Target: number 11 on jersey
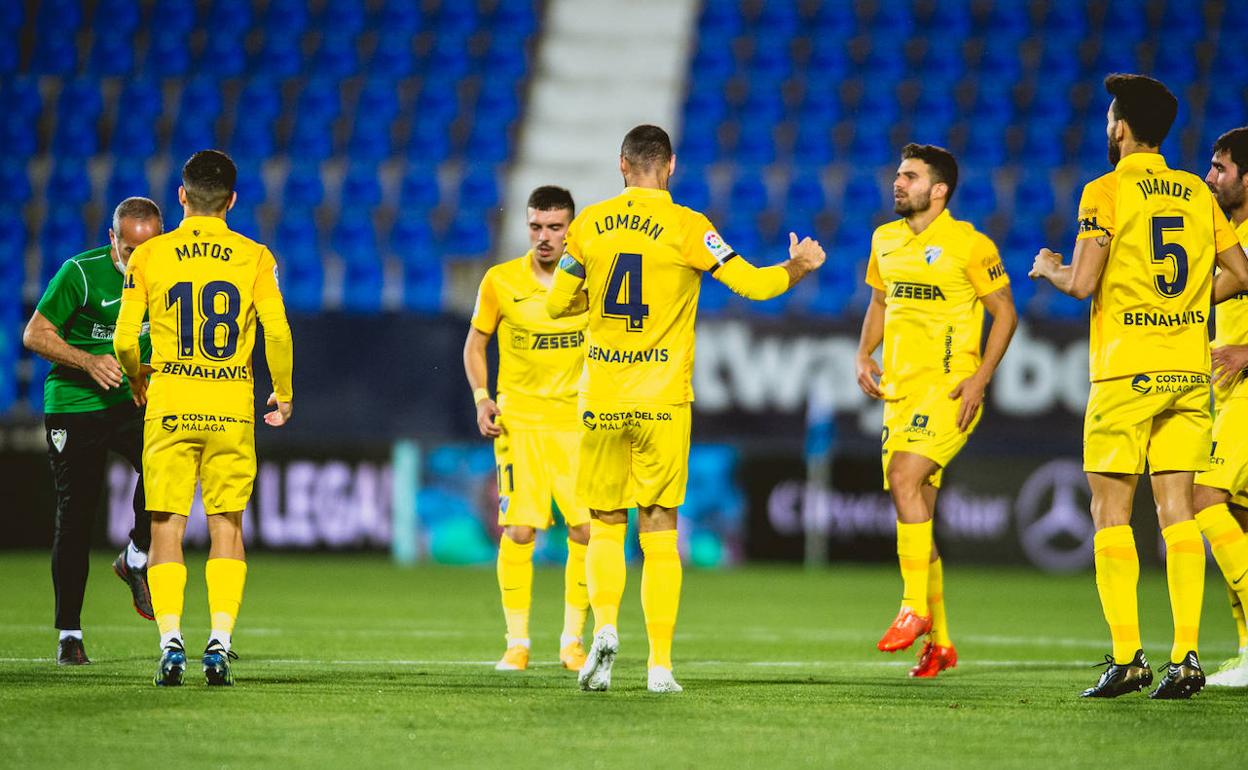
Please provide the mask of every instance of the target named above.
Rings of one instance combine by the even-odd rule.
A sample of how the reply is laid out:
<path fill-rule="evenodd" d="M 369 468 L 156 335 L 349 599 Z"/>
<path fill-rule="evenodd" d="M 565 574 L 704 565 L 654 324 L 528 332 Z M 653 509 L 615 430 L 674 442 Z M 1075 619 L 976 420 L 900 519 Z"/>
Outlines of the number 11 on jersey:
<path fill-rule="evenodd" d="M 627 331 L 643 331 L 644 321 L 649 313 L 648 305 L 643 302 L 643 290 L 642 255 L 635 253 L 618 253 L 612 266 L 603 299 L 602 316 L 608 318 L 618 318 L 627 320 Z"/>

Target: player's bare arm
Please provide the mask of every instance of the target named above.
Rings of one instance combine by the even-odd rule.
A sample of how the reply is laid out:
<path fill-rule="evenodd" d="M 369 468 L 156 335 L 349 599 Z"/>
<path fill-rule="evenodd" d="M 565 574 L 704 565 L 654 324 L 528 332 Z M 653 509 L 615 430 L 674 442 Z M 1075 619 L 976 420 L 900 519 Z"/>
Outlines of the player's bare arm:
<path fill-rule="evenodd" d="M 1048 279 L 1060 291 L 1082 301 L 1096 291 L 1109 254 L 1111 235 L 1101 235 L 1095 238 L 1077 241 L 1071 263 L 1064 266 L 1062 255 L 1043 247 L 1036 255 L 1028 277 Z"/>
<path fill-rule="evenodd" d="M 870 302 L 864 316 L 856 359 L 856 370 L 858 387 L 868 396 L 874 399 L 883 399 L 883 394 L 879 386 L 879 381 L 882 374 L 881 368 L 872 356 L 882 343 L 883 337 L 885 310 L 885 296 L 882 290 L 873 288 Z"/>
<path fill-rule="evenodd" d="M 501 413 L 495 401 L 488 395 L 488 380 L 487 347 L 492 336 L 484 333 L 474 327 L 470 327 L 463 349 L 463 360 L 466 376 L 476 402 L 478 428 L 483 437 L 496 438 L 503 432 L 495 420 Z"/>
<path fill-rule="evenodd" d="M 789 254 L 791 258 L 782 264 L 789 276 L 789 288 L 793 287 L 807 275 L 816 270 L 823 265 L 826 259 L 826 255 L 819 242 L 809 237 L 804 237 L 800 241 L 795 233 L 790 232 Z"/>
<path fill-rule="evenodd" d="M 982 405 L 986 388 L 1002 359 L 1017 327 L 1018 319 L 1011 288 L 1007 285 L 982 297 L 982 301 L 992 320 L 981 363 L 976 372 L 959 383 L 950 394 L 951 399 L 961 399 L 958 421 L 959 430 L 964 432 L 970 427 Z"/>
<path fill-rule="evenodd" d="M 119 387 L 122 383 L 122 371 L 116 359 L 109 354 L 94 355 L 69 345 L 60 335 L 54 324 L 36 309 L 23 332 L 23 344 L 28 349 L 52 363 L 72 367 L 86 372 L 98 386 L 106 390 Z"/>
<path fill-rule="evenodd" d="M 1216 261 L 1220 270 L 1215 276 L 1214 280 L 1213 301 L 1216 305 L 1244 291 L 1248 291 L 1248 260 L 1242 247 L 1237 243 L 1216 254 Z"/>
<path fill-rule="evenodd" d="M 1242 376 L 1244 371 L 1248 366 L 1248 345 L 1228 345 L 1212 349 L 1211 354 L 1214 384 L 1230 385 Z"/>

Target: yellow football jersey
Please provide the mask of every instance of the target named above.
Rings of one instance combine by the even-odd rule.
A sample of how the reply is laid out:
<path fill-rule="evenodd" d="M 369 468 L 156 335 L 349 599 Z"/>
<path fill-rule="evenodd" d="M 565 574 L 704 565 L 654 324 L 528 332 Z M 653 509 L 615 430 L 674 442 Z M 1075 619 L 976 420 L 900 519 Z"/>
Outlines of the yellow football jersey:
<path fill-rule="evenodd" d="M 130 258 L 122 294 L 124 315 L 141 305 L 150 313 L 153 373 L 148 389 L 147 419 L 192 410 L 198 415 L 229 416 L 251 421 L 255 412 L 252 363 L 257 317 L 255 304 L 280 297 L 275 259 L 268 248 L 228 229 L 225 220 L 210 216 L 189 216 L 173 231 L 154 237 L 137 248 Z M 280 382 L 275 370 L 275 389 L 283 402 L 291 399 L 289 382 Z"/>
<path fill-rule="evenodd" d="M 499 366 L 497 385 L 499 407 L 505 424 L 579 424 L 577 413 L 578 382 L 583 369 L 587 318 L 585 314 L 552 320 L 545 308 L 547 290 L 533 273 L 531 251 L 523 256 L 491 267 L 481 281 L 471 322 L 473 327 L 487 335 L 498 334 Z"/>
<path fill-rule="evenodd" d="M 1248 344 L 1248 291 L 1237 294 L 1215 307 L 1215 325 L 1216 335 L 1212 345 L 1216 347 Z M 1217 387 L 1214 392 L 1218 400 L 1229 398 L 1248 397 L 1248 389 L 1245 379 L 1241 375 L 1230 388 Z M 1235 227 L 1235 232 L 1242 246 L 1248 250 L 1248 219 Z"/>
<path fill-rule="evenodd" d="M 1168 168 L 1161 154 L 1133 153 L 1121 159 L 1114 170 L 1085 185 L 1080 201 L 1077 240 L 1110 236 L 1109 256 L 1092 302 L 1090 330 L 1090 378 L 1095 381 L 1161 370 L 1209 373 L 1208 319 L 1216 254 L 1237 243 L 1235 233 L 1202 179 L 1190 173 Z"/>
<path fill-rule="evenodd" d="M 967 222 L 957 220 L 945 209 L 923 232 L 916 235 L 903 218 L 881 226 L 874 231 L 865 283 L 885 293 L 885 311 L 881 389 L 887 400 L 903 398 L 932 375 L 972 374 L 980 365 L 984 308 L 979 298 L 1009 285 L 1009 279 L 994 243 Z"/>
<path fill-rule="evenodd" d="M 593 400 L 636 403 L 679 404 L 693 401 L 692 383 L 695 319 L 702 274 L 736 256 L 704 215 L 673 203 L 668 191 L 630 187 L 617 196 L 584 209 L 569 227 L 561 269 L 582 279 L 589 299 L 586 360 L 580 391 Z"/>

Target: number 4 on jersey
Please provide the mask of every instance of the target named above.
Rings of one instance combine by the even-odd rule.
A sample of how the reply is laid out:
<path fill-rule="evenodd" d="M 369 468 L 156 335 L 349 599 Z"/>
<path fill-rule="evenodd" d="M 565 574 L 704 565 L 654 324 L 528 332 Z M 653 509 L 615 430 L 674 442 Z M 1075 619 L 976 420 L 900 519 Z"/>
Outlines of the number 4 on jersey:
<path fill-rule="evenodd" d="M 642 255 L 635 253 L 618 253 L 615 258 L 604 295 L 602 315 L 607 318 L 616 318 L 627 319 L 627 331 L 641 331 L 644 327 L 644 321 L 649 313 L 648 305 L 642 302 Z"/>

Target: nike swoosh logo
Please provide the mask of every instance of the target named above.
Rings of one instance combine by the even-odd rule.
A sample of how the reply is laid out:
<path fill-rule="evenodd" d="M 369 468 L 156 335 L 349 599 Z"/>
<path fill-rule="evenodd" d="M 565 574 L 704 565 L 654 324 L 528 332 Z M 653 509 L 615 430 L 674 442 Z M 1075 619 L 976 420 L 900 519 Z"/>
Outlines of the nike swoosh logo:
<path fill-rule="evenodd" d="M 1248 573 L 1248 568 L 1242 573 L 1241 573 L 1239 577 L 1231 581 L 1233 586 L 1237 586 L 1240 582 Z"/>
<path fill-rule="evenodd" d="M 910 437 L 907 438 L 907 443 L 913 443 L 920 440 L 916 438 Z"/>
<path fill-rule="evenodd" d="M 537 294 L 532 294 L 522 297 L 512 297 L 514 303 L 517 303 L 531 299 L 539 295 Z"/>
<path fill-rule="evenodd" d="M 100 303 L 101 307 L 107 307 L 117 303 L 121 301 L 120 297 L 116 299 L 111 301 L 100 300 L 102 301 Z"/>

